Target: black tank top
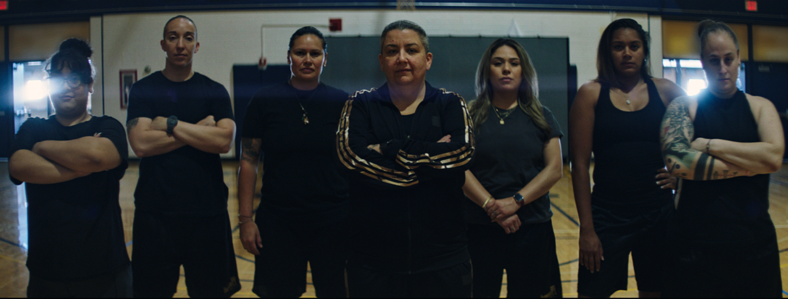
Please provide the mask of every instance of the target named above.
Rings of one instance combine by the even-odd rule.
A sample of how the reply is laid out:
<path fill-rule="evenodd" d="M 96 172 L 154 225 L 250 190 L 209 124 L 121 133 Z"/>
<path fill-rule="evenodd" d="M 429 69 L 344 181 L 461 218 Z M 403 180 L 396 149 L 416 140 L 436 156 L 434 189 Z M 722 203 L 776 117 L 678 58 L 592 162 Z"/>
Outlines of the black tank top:
<path fill-rule="evenodd" d="M 768 212 L 769 174 L 763 174 L 754 176 L 710 181 L 702 181 L 682 180 L 679 201 L 676 213 L 677 225 L 681 235 L 702 243 L 717 243 L 750 242 L 774 233 L 774 227 Z M 731 99 L 720 99 L 708 92 L 698 95 L 698 107 L 694 121 L 695 137 L 714 139 L 721 139 L 738 142 L 760 142 L 758 127 L 744 93 L 739 90 Z"/>
<path fill-rule="evenodd" d="M 648 104 L 643 109 L 631 112 L 623 111 L 615 107 L 611 101 L 609 85 L 603 83 L 600 92 L 595 110 L 595 117 L 593 139 L 593 151 L 595 160 L 593 198 L 592 203 L 597 206 L 610 208 L 621 207 L 633 213 L 670 204 L 672 200 L 672 192 L 668 189 L 661 189 L 656 183 L 657 169 L 664 167 L 661 151 L 659 131 L 666 108 L 652 79 L 645 79 L 648 90 Z"/>

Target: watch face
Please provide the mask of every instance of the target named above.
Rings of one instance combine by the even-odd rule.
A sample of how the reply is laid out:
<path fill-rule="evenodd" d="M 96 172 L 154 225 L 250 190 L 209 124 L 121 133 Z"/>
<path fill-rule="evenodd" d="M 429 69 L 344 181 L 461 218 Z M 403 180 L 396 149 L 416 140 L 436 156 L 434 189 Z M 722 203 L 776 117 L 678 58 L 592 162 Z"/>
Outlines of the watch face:
<path fill-rule="evenodd" d="M 517 193 L 514 195 L 513 196 L 516 202 L 521 202 L 523 200 L 523 196 L 521 194 Z"/>

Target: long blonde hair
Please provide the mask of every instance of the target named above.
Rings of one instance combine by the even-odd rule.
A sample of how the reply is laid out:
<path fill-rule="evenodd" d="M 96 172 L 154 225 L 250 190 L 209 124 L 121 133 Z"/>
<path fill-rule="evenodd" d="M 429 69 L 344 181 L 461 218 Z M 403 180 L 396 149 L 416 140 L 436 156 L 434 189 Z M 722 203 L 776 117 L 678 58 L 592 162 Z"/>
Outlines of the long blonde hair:
<path fill-rule="evenodd" d="M 487 49 L 480 60 L 476 73 L 476 100 L 470 103 L 470 112 L 476 131 L 485 122 L 488 116 L 494 92 L 490 82 L 490 68 L 493 54 L 499 48 L 503 46 L 508 46 L 514 49 L 517 53 L 520 59 L 522 74 L 522 80 L 518 92 L 518 107 L 524 111 L 545 134 L 545 140 L 550 138 L 552 131 L 543 114 L 543 108 L 538 98 L 538 82 L 537 75 L 530 58 L 528 54 L 518 42 L 509 38 L 499 38 L 492 43 Z"/>

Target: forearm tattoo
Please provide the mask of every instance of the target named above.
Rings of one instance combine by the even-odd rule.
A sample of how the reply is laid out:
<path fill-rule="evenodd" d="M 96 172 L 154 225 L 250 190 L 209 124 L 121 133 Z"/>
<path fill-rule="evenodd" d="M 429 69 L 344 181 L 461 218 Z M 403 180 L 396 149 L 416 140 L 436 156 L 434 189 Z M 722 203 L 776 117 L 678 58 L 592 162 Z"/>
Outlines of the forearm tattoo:
<path fill-rule="evenodd" d="M 242 160 L 253 163 L 257 163 L 259 162 L 261 143 L 261 138 L 242 138 Z"/>
<path fill-rule="evenodd" d="M 127 124 L 127 133 L 128 133 L 137 125 L 139 118 L 135 118 L 133 119 L 128 121 Z"/>
<path fill-rule="evenodd" d="M 693 180 L 708 180 L 713 179 L 713 166 L 716 159 L 708 154 L 692 150 L 690 140 L 694 135 L 694 126 L 691 121 L 689 114 L 689 104 L 686 99 L 676 99 L 668 108 L 663 119 L 663 133 L 662 137 L 663 151 L 667 165 L 673 174 L 683 178 L 689 178 L 691 171 Z"/>

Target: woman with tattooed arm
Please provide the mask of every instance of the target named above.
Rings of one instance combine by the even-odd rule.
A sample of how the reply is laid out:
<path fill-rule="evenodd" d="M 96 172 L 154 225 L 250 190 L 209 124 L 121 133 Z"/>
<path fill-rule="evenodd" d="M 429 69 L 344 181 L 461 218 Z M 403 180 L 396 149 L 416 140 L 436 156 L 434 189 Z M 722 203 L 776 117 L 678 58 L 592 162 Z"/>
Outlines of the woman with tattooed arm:
<path fill-rule="evenodd" d="M 695 97 L 679 97 L 669 106 L 662 124 L 661 136 L 663 155 L 670 174 L 681 179 L 675 201 L 676 207 L 675 217 L 668 228 L 670 248 L 665 295 L 681 297 L 780 297 L 782 288 L 780 264 L 775 229 L 768 213 L 769 203 L 769 174 L 780 169 L 785 145 L 778 114 L 773 104 L 767 99 L 747 94 L 737 89 L 736 83 L 741 62 L 736 34 L 722 22 L 704 20 L 698 30 L 701 46 L 701 61 L 708 80 L 708 89 Z"/>

